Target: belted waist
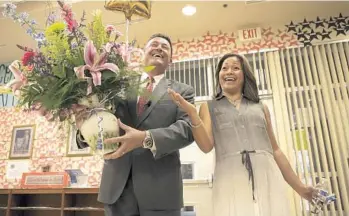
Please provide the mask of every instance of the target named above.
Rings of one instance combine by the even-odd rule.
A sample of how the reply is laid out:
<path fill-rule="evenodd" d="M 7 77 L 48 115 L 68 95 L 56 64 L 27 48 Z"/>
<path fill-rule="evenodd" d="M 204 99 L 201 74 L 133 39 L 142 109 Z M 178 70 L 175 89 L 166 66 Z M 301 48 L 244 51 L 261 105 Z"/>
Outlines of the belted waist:
<path fill-rule="evenodd" d="M 255 189 L 254 174 L 251 160 L 250 155 L 250 153 L 256 153 L 256 151 L 254 150 L 250 151 L 245 150 L 240 152 L 241 156 L 242 154 L 242 163 L 245 167 L 248 172 L 249 177 L 249 181 L 253 182 L 252 183 L 252 194 L 253 200 L 255 200 L 254 189 Z"/>

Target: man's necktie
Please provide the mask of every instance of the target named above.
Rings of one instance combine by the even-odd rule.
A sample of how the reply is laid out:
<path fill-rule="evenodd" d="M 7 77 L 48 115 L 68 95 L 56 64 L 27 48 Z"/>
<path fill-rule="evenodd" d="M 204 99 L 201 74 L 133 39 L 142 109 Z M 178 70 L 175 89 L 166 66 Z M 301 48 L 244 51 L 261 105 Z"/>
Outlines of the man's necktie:
<path fill-rule="evenodd" d="M 153 85 L 155 81 L 154 78 L 150 77 L 148 77 L 147 80 L 148 81 L 145 88 L 143 92 L 139 97 L 138 103 L 137 106 L 137 115 L 138 117 L 142 114 L 145 109 L 146 104 L 149 102 L 150 95 L 152 94 L 153 89 Z"/>

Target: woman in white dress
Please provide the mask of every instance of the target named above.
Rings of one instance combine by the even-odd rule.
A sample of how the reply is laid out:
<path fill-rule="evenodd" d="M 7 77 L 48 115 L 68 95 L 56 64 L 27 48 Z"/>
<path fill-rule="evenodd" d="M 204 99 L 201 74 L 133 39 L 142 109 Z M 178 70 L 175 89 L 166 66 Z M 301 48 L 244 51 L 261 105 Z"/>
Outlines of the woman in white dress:
<path fill-rule="evenodd" d="M 226 54 L 219 62 L 216 70 L 217 94 L 213 100 L 201 105 L 198 115 L 194 105 L 190 104 L 178 94 L 171 90 L 169 92 L 172 98 L 190 117 L 195 140 L 202 152 L 209 153 L 215 146 L 216 162 L 213 185 L 213 200 L 215 216 L 286 216 L 290 214 L 285 181 L 302 197 L 310 201 L 316 189 L 312 187 L 304 185 L 292 169 L 286 157 L 278 146 L 273 132 L 268 108 L 260 102 L 258 94 L 257 84 L 247 60 L 242 56 L 235 54 Z"/>

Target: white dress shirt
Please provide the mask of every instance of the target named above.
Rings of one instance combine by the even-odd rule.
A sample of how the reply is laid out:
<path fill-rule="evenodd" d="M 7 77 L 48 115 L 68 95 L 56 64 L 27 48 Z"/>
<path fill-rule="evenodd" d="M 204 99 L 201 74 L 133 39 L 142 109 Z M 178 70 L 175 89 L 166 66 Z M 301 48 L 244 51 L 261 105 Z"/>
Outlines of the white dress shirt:
<path fill-rule="evenodd" d="M 154 90 L 159 83 L 161 79 L 166 75 L 162 74 L 159 74 L 161 75 L 154 76 L 153 78 L 155 82 L 153 83 L 153 87 L 152 91 L 154 91 Z M 146 82 L 144 82 L 149 76 L 148 74 L 144 72 L 143 74 L 142 72 L 141 81 L 142 83 L 143 81 L 142 86 L 141 84 L 141 89 L 144 89 L 148 83 Z M 138 104 L 139 98 L 139 97 L 138 95 L 137 102 Z"/>

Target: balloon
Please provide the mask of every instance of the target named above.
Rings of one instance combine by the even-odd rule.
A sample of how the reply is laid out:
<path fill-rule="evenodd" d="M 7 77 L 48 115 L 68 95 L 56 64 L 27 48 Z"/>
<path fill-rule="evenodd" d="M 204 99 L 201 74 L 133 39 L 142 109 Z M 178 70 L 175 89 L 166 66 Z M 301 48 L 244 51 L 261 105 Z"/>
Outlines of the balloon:
<path fill-rule="evenodd" d="M 142 1 L 128 0 L 130 1 L 124 0 L 110 0 L 106 2 L 104 7 L 108 10 L 113 11 L 125 12 L 124 13 L 127 20 L 131 20 L 132 15 L 137 15 L 144 18 L 149 19 L 151 16 L 151 1 L 148 0 Z"/>

